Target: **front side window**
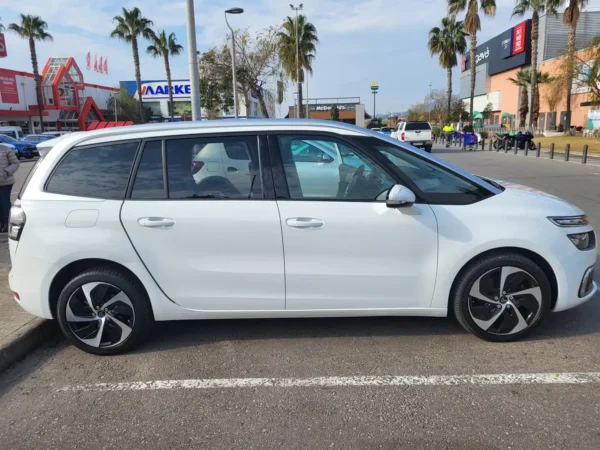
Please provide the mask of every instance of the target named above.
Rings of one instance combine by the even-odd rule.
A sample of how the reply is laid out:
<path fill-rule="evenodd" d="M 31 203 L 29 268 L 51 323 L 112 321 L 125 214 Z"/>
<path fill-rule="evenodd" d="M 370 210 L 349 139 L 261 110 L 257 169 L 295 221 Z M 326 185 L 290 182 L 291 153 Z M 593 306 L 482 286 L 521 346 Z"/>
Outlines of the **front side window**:
<path fill-rule="evenodd" d="M 108 199 L 124 199 L 126 189 L 133 162 L 139 143 L 135 142 L 114 144 L 105 144 L 79 149 L 75 148 L 67 154 L 54 171 L 46 186 L 47 192 L 75 196 Z"/>
<path fill-rule="evenodd" d="M 487 197 L 492 194 L 484 188 L 469 180 L 465 179 L 449 170 L 416 155 L 398 146 L 381 144 L 379 140 L 375 142 L 374 149 L 390 160 L 423 194 L 438 194 L 450 196 L 448 200 L 461 196 L 466 197 L 459 203 L 467 203 L 476 201 Z"/>
<path fill-rule="evenodd" d="M 199 137 L 166 140 L 166 148 L 169 198 L 174 199 L 263 199 L 263 193 L 258 152 L 257 135 L 234 137 L 208 138 Z"/>
<path fill-rule="evenodd" d="M 314 136 L 293 136 L 285 135 L 278 137 L 279 146 L 283 162 L 285 175 L 291 199 L 376 201 L 385 199 L 388 191 L 395 183 L 394 179 L 381 167 L 375 162 L 368 158 L 352 147 L 334 138 Z"/>

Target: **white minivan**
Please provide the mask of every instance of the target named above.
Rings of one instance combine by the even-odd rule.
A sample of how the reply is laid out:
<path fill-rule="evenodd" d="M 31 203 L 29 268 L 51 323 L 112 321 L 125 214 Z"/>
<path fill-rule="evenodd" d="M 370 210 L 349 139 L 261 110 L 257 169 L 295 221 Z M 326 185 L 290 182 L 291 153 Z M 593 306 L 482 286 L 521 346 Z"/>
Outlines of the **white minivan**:
<path fill-rule="evenodd" d="M 554 196 L 479 178 L 436 157 L 378 133 L 336 122 L 305 120 L 247 120 L 134 126 L 71 134 L 39 145 L 41 157 L 29 174 L 11 212 L 9 232 L 12 269 L 8 278 L 17 303 L 34 315 L 57 320 L 65 336 L 80 349 L 97 354 L 121 353 L 143 340 L 153 321 L 193 319 L 360 316 L 455 316 L 465 329 L 490 341 L 514 341 L 530 331 L 551 312 L 570 309 L 594 297 L 598 287 L 593 279 L 597 239 L 582 210 Z"/>
<path fill-rule="evenodd" d="M 21 127 L 19 126 L 0 126 L 0 134 L 3 134 L 11 137 L 17 140 L 21 140 L 24 136 L 24 134 Z"/>

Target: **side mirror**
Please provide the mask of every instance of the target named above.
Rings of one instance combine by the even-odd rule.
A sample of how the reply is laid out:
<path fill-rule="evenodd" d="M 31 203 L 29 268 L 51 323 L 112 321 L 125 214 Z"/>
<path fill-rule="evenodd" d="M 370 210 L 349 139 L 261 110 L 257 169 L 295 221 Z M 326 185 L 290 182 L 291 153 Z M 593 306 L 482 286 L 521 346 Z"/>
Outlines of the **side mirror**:
<path fill-rule="evenodd" d="M 397 184 L 392 187 L 389 192 L 386 203 L 387 207 L 391 208 L 408 207 L 412 206 L 416 200 L 415 194 L 408 188 L 404 186 Z"/>

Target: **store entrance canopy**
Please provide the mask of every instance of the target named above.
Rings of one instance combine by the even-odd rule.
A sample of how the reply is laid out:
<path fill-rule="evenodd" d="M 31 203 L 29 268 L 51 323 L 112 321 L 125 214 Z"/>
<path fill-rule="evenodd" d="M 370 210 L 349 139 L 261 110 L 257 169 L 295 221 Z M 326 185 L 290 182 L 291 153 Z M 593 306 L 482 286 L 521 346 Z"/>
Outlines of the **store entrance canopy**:
<path fill-rule="evenodd" d="M 503 112 L 505 113 L 502 113 L 501 117 L 504 118 L 510 118 L 513 116 L 509 113 L 507 112 Z"/>

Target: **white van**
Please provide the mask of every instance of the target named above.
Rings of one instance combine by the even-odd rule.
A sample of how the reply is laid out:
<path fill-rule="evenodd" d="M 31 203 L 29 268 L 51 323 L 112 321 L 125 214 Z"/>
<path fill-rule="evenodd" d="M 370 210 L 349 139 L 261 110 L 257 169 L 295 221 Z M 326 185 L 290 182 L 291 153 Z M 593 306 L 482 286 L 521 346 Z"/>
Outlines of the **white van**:
<path fill-rule="evenodd" d="M 15 139 L 19 140 L 24 137 L 24 134 L 21 127 L 19 126 L 0 126 L 0 134 L 3 134 L 11 137 Z"/>

